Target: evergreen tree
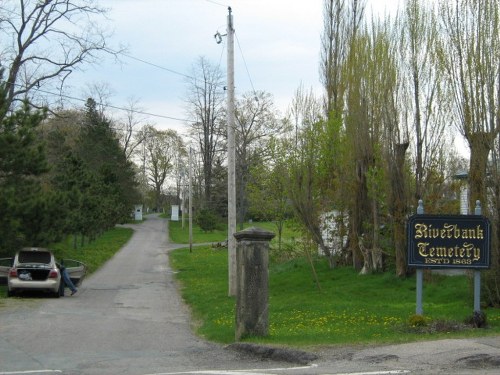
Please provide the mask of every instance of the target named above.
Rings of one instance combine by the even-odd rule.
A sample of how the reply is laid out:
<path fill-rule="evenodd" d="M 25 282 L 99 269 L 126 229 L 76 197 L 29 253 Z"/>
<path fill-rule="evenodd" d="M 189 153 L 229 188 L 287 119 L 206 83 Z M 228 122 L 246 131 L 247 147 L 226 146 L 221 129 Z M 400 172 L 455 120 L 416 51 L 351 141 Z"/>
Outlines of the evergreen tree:
<path fill-rule="evenodd" d="M 76 155 L 89 170 L 90 175 L 86 177 L 89 184 L 87 191 L 89 194 L 85 195 L 83 202 L 86 214 L 86 234 L 91 235 L 125 220 L 128 216 L 132 206 L 140 200 L 133 166 L 126 158 L 110 121 L 97 110 L 95 100 L 89 99 L 86 106 L 84 125 L 81 130 L 80 139 L 77 146 Z"/>
<path fill-rule="evenodd" d="M 16 251 L 19 247 L 32 241 L 36 244 L 51 239 L 53 234 L 56 238 L 56 219 L 47 214 L 55 208 L 55 201 L 42 189 L 39 177 L 48 170 L 43 144 L 37 140 L 36 129 L 45 117 L 45 111 L 33 110 L 26 101 L 15 113 L 9 113 L 5 98 L 6 92 L 4 84 L 0 88 L 0 231 L 0 253 L 11 254 Z"/>

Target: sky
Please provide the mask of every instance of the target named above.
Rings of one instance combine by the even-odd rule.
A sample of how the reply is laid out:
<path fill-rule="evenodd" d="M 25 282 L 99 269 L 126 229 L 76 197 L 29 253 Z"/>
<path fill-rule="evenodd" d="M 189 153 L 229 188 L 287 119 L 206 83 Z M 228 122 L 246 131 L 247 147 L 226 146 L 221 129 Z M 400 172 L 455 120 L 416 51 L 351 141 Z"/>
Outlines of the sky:
<path fill-rule="evenodd" d="M 138 115 L 143 122 L 151 124 L 160 129 L 173 129 L 184 135 L 188 128 L 185 99 L 188 89 L 185 75 L 190 75 L 197 60 L 203 56 L 213 65 L 220 66 L 221 72 L 226 72 L 226 42 L 216 44 L 214 33 L 226 34 L 228 6 L 231 6 L 235 31 L 235 76 L 236 96 L 255 90 L 262 90 L 272 94 L 277 107 L 284 115 L 299 85 L 312 90 L 319 95 L 322 91 L 319 77 L 320 41 L 323 23 L 322 16 L 323 0 L 100 0 L 99 4 L 109 9 L 108 27 L 115 31 L 109 42 L 110 48 L 127 47 L 127 56 L 121 56 L 120 64 L 110 57 L 104 57 L 98 65 L 87 66 L 83 72 L 74 73 L 68 82 L 73 95 L 84 98 L 90 84 L 107 85 L 112 93 L 109 102 L 115 107 L 126 107 L 131 100 L 138 102 L 137 106 L 150 115 Z M 372 9 L 379 14 L 397 9 L 398 0 L 368 0 L 367 11 Z M 124 111 L 114 110 L 113 118 L 125 117 Z"/>

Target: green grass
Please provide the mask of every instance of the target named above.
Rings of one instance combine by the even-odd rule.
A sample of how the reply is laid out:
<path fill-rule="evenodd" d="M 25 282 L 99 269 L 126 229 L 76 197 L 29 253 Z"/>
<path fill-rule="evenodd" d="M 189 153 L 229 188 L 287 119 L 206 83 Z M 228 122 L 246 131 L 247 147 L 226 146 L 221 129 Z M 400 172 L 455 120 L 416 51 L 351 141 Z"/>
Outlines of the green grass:
<path fill-rule="evenodd" d="M 204 243 L 221 242 L 227 240 L 227 224 L 219 224 L 220 229 L 215 230 L 212 232 L 205 232 L 197 225 L 193 223 L 193 243 Z M 184 224 L 184 228 L 182 228 L 182 221 L 169 221 L 169 233 L 170 239 L 173 243 L 184 244 L 189 244 L 189 224 L 187 219 Z M 276 236 L 270 245 L 275 245 L 277 242 L 277 226 L 272 222 L 260 222 L 250 223 L 246 222 L 242 227 L 246 228 L 254 226 L 273 232 Z M 298 237 L 298 233 L 295 232 L 290 225 L 285 225 L 282 237 L 284 241 L 289 241 L 294 238 Z M 239 224 L 235 231 L 241 230 Z"/>
<path fill-rule="evenodd" d="M 193 243 L 199 243 L 220 242 L 226 240 L 227 236 L 227 226 L 222 225 L 222 229 L 216 230 L 212 232 L 203 232 L 198 225 L 193 224 Z M 185 219 L 184 228 L 182 228 L 182 221 L 169 221 L 169 232 L 170 240 L 174 243 L 185 244 L 189 244 L 189 225 L 188 220 Z"/>
<path fill-rule="evenodd" d="M 48 246 L 54 253 L 56 259 L 72 259 L 80 261 L 87 265 L 89 273 L 93 273 L 116 253 L 122 247 L 129 241 L 133 234 L 133 228 L 116 227 L 104 233 L 93 241 L 75 249 L 73 247 L 73 237 L 69 237 L 64 241 Z"/>
<path fill-rule="evenodd" d="M 423 333 L 411 328 L 408 323 L 409 319 L 415 312 L 415 278 L 398 279 L 391 273 L 360 276 L 350 268 L 328 269 L 325 259 L 316 259 L 315 264 L 320 282 L 321 291 L 316 285 L 310 267 L 304 259 L 296 259 L 282 264 L 271 264 L 269 274 L 269 336 L 261 338 L 249 338 L 245 341 L 300 347 L 345 344 L 376 343 L 394 343 L 430 339 L 500 334 L 500 309 L 486 309 L 489 325 L 488 329 L 448 331 L 449 324 L 440 324 L 446 328 L 434 333 Z M 172 267 L 178 271 L 176 275 L 181 285 L 182 296 L 191 307 L 198 324 L 198 334 L 208 339 L 223 343 L 234 342 L 235 297 L 228 297 L 227 264 L 227 250 L 214 250 L 208 247 L 197 247 L 191 254 L 188 249 L 180 249 L 169 253 Z M 469 282 L 465 276 L 449 277 L 434 275 L 424 282 L 424 314 L 428 320 L 436 322 L 462 322 L 472 314 L 473 297 Z"/>

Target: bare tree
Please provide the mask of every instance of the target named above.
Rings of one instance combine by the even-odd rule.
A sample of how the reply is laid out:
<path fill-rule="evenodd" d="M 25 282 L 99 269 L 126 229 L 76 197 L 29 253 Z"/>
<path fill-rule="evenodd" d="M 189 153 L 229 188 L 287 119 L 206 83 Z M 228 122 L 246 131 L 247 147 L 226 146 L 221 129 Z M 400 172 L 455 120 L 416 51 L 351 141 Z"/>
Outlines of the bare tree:
<path fill-rule="evenodd" d="M 173 158 L 173 178 L 175 181 L 175 187 L 176 201 L 180 204 L 182 192 L 186 187 L 186 181 L 188 181 L 188 177 L 189 173 L 188 168 L 188 151 L 181 137 L 176 137 L 173 141 L 173 145 L 175 152 Z"/>
<path fill-rule="evenodd" d="M 34 89 L 42 87 L 46 89 L 52 85 L 57 84 L 59 88 L 63 87 L 65 79 L 75 70 L 80 68 L 83 64 L 95 62 L 99 52 L 110 52 L 106 47 L 106 38 L 109 36 L 100 25 L 106 14 L 105 10 L 97 5 L 96 0 L 18 0 L 16 1 L 2 2 L 0 9 L 0 55 L 5 71 L 6 98 L 5 103 L 6 108 L 11 108 L 13 102 L 28 96 L 34 96 Z"/>
<path fill-rule="evenodd" d="M 109 83 L 105 82 L 94 82 L 87 84 L 83 94 L 85 98 L 92 98 L 96 103 L 96 108 L 100 116 L 105 116 L 106 111 L 110 104 L 110 100 L 114 93 L 114 91 Z"/>
<path fill-rule="evenodd" d="M 124 118 L 118 121 L 116 125 L 118 134 L 127 160 L 130 160 L 134 154 L 136 154 L 144 139 L 145 134 L 140 131 L 142 127 L 147 126 L 145 118 L 140 115 L 142 109 L 139 105 L 139 99 L 129 98 L 127 107 Z"/>
<path fill-rule="evenodd" d="M 224 143 L 225 128 L 223 114 L 225 99 L 223 78 L 221 70 L 216 66 L 211 65 L 204 57 L 200 57 L 193 67 L 192 78 L 188 82 L 189 85 L 186 98 L 187 108 L 188 115 L 191 121 L 191 136 L 199 147 L 203 166 L 204 188 L 204 194 L 205 204 L 210 205 L 212 198 L 212 182 L 214 163 L 221 150 Z"/>

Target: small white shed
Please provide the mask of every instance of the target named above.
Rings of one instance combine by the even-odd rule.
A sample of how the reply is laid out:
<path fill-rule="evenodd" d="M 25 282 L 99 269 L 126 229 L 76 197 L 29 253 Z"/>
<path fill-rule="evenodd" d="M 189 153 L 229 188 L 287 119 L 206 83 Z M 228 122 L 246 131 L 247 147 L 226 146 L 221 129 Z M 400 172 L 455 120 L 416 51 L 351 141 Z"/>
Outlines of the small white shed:
<path fill-rule="evenodd" d="M 134 219 L 137 221 L 142 221 L 143 219 L 143 205 L 135 205 L 134 214 Z"/>
<path fill-rule="evenodd" d="M 179 205 L 172 205 L 171 208 L 171 220 L 174 221 L 179 221 Z"/>

